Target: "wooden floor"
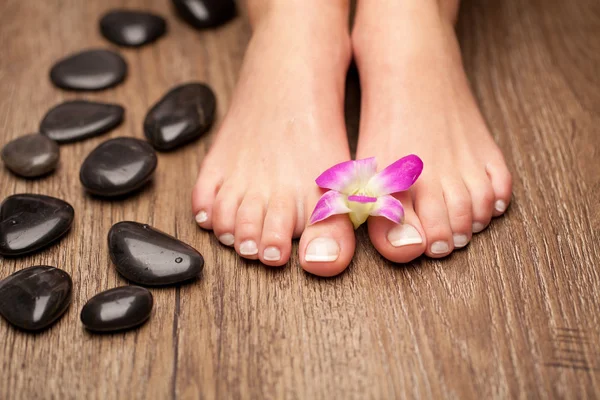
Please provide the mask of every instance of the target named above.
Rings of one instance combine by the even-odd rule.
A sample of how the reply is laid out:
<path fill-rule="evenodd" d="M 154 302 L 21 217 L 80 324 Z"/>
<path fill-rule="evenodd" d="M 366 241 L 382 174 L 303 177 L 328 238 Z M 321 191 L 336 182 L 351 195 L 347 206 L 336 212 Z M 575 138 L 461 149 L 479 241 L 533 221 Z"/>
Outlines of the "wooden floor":
<path fill-rule="evenodd" d="M 210 138 L 170 154 L 161 154 L 153 186 L 121 202 L 100 201 L 84 194 L 78 179 L 79 166 L 87 153 L 109 137 L 127 135 L 141 137 L 144 113 L 170 86 L 192 80 L 206 81 L 217 91 L 220 120 L 227 108 L 250 31 L 243 16 L 219 30 L 197 33 L 174 18 L 166 0 L 51 0 L 3 0 L 0 4 L 0 143 L 34 131 L 48 108 L 64 99 L 83 98 L 122 103 L 127 108 L 126 123 L 109 135 L 61 147 L 62 164 L 56 174 L 39 181 L 20 180 L 0 169 L 0 197 L 25 192 L 49 194 L 65 199 L 76 208 L 76 220 L 71 233 L 57 245 L 30 257 L 0 260 L 0 279 L 30 265 L 49 264 L 68 271 L 75 281 L 73 305 L 57 324 L 39 335 L 21 333 L 0 320 L 0 399 L 56 398 L 67 399 L 155 398 L 356 399 L 411 398 L 600 398 L 600 3 L 596 0 L 465 0 L 458 25 L 466 67 L 483 111 L 514 175 L 514 202 L 504 218 L 498 219 L 465 249 L 441 261 L 422 259 L 408 265 L 393 265 L 379 256 L 360 229 L 355 260 L 346 273 L 336 279 L 320 279 L 302 272 L 296 255 L 282 271 L 243 261 L 194 224 L 190 211 L 190 191 Z M 117 274 L 107 255 L 106 235 L 113 222 L 136 219 L 177 236 L 203 252 L 207 263 L 202 279 L 186 286 L 153 290 L 156 305 L 151 321 L 137 331 L 99 336 L 86 333 L 78 319 L 83 303 L 97 292 L 128 283 Z M 149 8 L 168 17 L 170 34 L 156 45 L 139 50 L 121 50 L 131 69 L 126 83 L 113 90 L 91 94 L 68 93 L 52 87 L 47 76 L 53 61 L 85 47 L 111 47 L 97 33 L 97 19 L 107 9 L 120 6 Z M 348 110 L 350 136 L 354 138 L 359 100 L 357 76 L 349 77 Z"/>

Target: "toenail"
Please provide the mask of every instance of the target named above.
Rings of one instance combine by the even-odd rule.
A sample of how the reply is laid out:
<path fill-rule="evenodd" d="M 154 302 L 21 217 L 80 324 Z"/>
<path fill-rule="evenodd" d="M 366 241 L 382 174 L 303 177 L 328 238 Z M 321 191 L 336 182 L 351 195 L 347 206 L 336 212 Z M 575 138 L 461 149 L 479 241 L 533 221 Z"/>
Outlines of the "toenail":
<path fill-rule="evenodd" d="M 447 242 L 443 241 L 437 241 L 432 244 L 430 249 L 431 253 L 436 254 L 443 254 L 447 253 L 450 249 L 450 248 Z"/>
<path fill-rule="evenodd" d="M 411 225 L 405 224 L 399 224 L 390 230 L 387 236 L 388 240 L 392 246 L 397 247 L 408 245 L 419 244 L 423 242 L 421 237 L 419 233 L 416 228 Z"/>
<path fill-rule="evenodd" d="M 453 234 L 453 239 L 454 247 L 456 248 L 460 248 L 465 246 L 468 244 L 469 240 L 468 236 L 464 234 Z"/>
<path fill-rule="evenodd" d="M 195 217 L 196 222 L 199 224 L 206 222 L 208 219 L 207 213 L 204 211 L 200 211 Z"/>
<path fill-rule="evenodd" d="M 266 247 L 263 253 L 263 259 L 266 261 L 279 261 L 281 257 L 281 253 L 279 249 L 278 248 L 273 246 Z"/>
<path fill-rule="evenodd" d="M 495 203 L 495 210 L 500 213 L 502 213 L 506 210 L 507 206 L 505 202 L 502 200 L 497 200 Z"/>
<path fill-rule="evenodd" d="M 486 226 L 485 224 L 478 222 L 474 222 L 472 225 L 472 229 L 473 233 L 478 233 L 484 230 Z"/>
<path fill-rule="evenodd" d="M 243 242 L 240 244 L 240 255 L 245 255 L 247 256 L 254 255 L 258 254 L 258 249 L 256 244 L 257 243 L 252 240 L 248 240 Z"/>
<path fill-rule="evenodd" d="M 308 244 L 305 255 L 305 260 L 308 262 L 330 262 L 334 261 L 338 258 L 340 250 L 338 243 L 334 239 L 330 238 L 315 238 Z"/>
<path fill-rule="evenodd" d="M 219 237 L 219 241 L 223 244 L 228 246 L 232 246 L 234 244 L 235 238 L 234 240 L 234 235 L 230 233 L 227 233 L 220 236 Z"/>

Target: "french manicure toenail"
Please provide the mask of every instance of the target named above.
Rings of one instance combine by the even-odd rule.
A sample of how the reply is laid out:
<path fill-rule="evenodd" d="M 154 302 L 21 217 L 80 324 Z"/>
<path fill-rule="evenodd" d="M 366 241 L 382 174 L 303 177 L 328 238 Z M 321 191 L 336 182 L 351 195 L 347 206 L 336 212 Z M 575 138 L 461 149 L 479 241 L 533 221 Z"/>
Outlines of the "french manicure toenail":
<path fill-rule="evenodd" d="M 430 249 L 432 254 L 443 254 L 447 253 L 450 249 L 450 248 L 447 242 L 443 241 L 437 241 L 432 244 Z"/>
<path fill-rule="evenodd" d="M 266 261 L 279 261 L 281 257 L 281 253 L 279 249 L 278 248 L 273 246 L 266 247 L 263 253 L 263 259 Z"/>
<path fill-rule="evenodd" d="M 478 233 L 484 230 L 486 226 L 485 224 L 478 222 L 474 222 L 472 225 L 472 229 L 473 233 Z"/>
<path fill-rule="evenodd" d="M 495 203 L 495 210 L 500 213 L 502 213 L 506 210 L 507 206 L 505 202 L 502 200 L 497 200 Z"/>
<path fill-rule="evenodd" d="M 240 254 L 242 255 L 249 256 L 258 254 L 258 250 L 256 242 L 252 240 L 246 240 L 240 244 Z"/>
<path fill-rule="evenodd" d="M 229 246 L 233 246 L 235 239 L 234 240 L 234 235 L 230 233 L 226 233 L 220 236 L 219 237 L 219 241 L 223 244 Z"/>
<path fill-rule="evenodd" d="M 330 262 L 334 261 L 338 258 L 340 250 L 338 243 L 334 239 L 330 238 L 323 237 L 321 238 L 315 238 L 308 244 L 305 255 L 305 260 L 308 262 Z"/>
<path fill-rule="evenodd" d="M 423 241 L 421 236 L 415 227 L 411 225 L 407 224 L 399 224 L 392 228 L 388 233 L 387 237 L 392 246 L 397 247 L 416 244 L 421 244 Z"/>
<path fill-rule="evenodd" d="M 454 246 L 455 248 L 459 248 L 463 247 L 467 245 L 469 240 L 468 236 L 464 234 L 453 234 L 453 240 Z"/>
<path fill-rule="evenodd" d="M 208 219 L 207 213 L 204 211 L 199 211 L 195 217 L 196 222 L 199 224 L 206 222 Z"/>

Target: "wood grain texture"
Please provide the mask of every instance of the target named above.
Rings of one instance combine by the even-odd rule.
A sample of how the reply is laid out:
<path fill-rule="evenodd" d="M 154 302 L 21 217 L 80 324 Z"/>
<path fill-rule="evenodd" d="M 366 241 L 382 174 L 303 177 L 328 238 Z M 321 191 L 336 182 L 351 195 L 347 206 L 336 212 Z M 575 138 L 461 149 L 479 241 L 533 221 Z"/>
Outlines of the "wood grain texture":
<path fill-rule="evenodd" d="M 600 394 L 600 206 L 600 3 L 596 0 L 464 1 L 458 25 L 466 69 L 481 107 L 514 175 L 514 201 L 506 215 L 473 240 L 468 248 L 440 261 L 421 259 L 408 265 L 391 265 L 372 248 L 364 230 L 359 230 L 356 256 L 348 271 L 336 279 L 318 279 L 301 271 L 296 255 L 284 269 L 274 270 L 241 259 L 195 226 L 190 211 L 190 194 L 198 166 L 210 144 L 210 137 L 172 153 L 161 154 L 153 185 L 121 202 L 102 201 L 85 195 L 78 181 L 79 166 L 89 151 L 109 137 L 141 136 L 144 113 L 171 86 L 193 80 L 206 81 L 217 93 L 219 121 L 227 108 L 250 31 L 243 16 L 216 31 L 196 32 L 174 18 L 166 0 L 43 1 L 5 0 L 0 3 L 0 143 L 34 131 L 49 107 L 65 99 L 81 98 L 117 102 L 126 106 L 126 123 L 109 135 L 61 147 L 62 164 L 56 174 L 40 181 L 17 179 L 4 169 L 0 169 L 0 197 L 25 192 L 49 194 L 67 200 L 77 209 L 73 231 L 56 245 L 38 254 L 18 259 L 0 259 L 0 279 L 29 265 L 50 264 L 70 272 L 75 282 L 73 304 L 63 318 L 49 330 L 35 335 L 21 333 L 0 320 L 0 399 L 225 398 L 328 398 L 597 398 Z M 88 298 L 102 290 L 125 284 L 107 257 L 106 235 L 111 225 L 124 219 L 147 223 L 187 241 L 204 254 L 207 264 L 201 280 L 178 288 L 154 289 L 155 309 L 151 320 L 139 330 L 113 335 L 90 335 L 79 322 L 79 311 Z M 112 7 L 142 7 L 168 16 L 169 34 L 155 45 L 138 50 L 120 49 L 131 69 L 125 85 L 99 93 L 73 94 L 53 88 L 47 76 L 53 61 L 85 47 L 113 47 L 101 38 L 96 23 L 101 14 Z M 355 139 L 359 105 L 357 75 L 350 74 L 347 106 L 350 136 Z"/>

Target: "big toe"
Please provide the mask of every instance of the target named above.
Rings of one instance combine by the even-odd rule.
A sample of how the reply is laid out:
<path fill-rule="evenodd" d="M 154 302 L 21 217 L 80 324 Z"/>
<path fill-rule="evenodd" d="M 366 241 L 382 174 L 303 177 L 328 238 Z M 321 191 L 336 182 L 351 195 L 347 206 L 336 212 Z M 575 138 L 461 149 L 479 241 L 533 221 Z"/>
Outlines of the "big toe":
<path fill-rule="evenodd" d="M 427 243 L 425 234 L 420 221 L 414 210 L 409 192 L 404 192 L 395 196 L 400 200 L 403 205 L 405 213 L 405 218 L 402 224 L 397 224 L 383 217 L 371 217 L 368 221 L 368 229 L 371 242 L 381 255 L 392 262 L 401 263 L 406 263 L 411 261 L 420 256 L 425 252 Z"/>
<path fill-rule="evenodd" d="M 304 270 L 315 275 L 327 277 L 338 275 L 348 267 L 354 254 L 355 248 L 355 238 L 353 226 L 347 215 L 336 215 L 312 225 L 306 227 L 301 237 L 299 245 L 299 255 L 300 263 Z M 306 204 L 305 216 L 309 217 L 320 196 L 320 191 L 315 189 Z"/>

